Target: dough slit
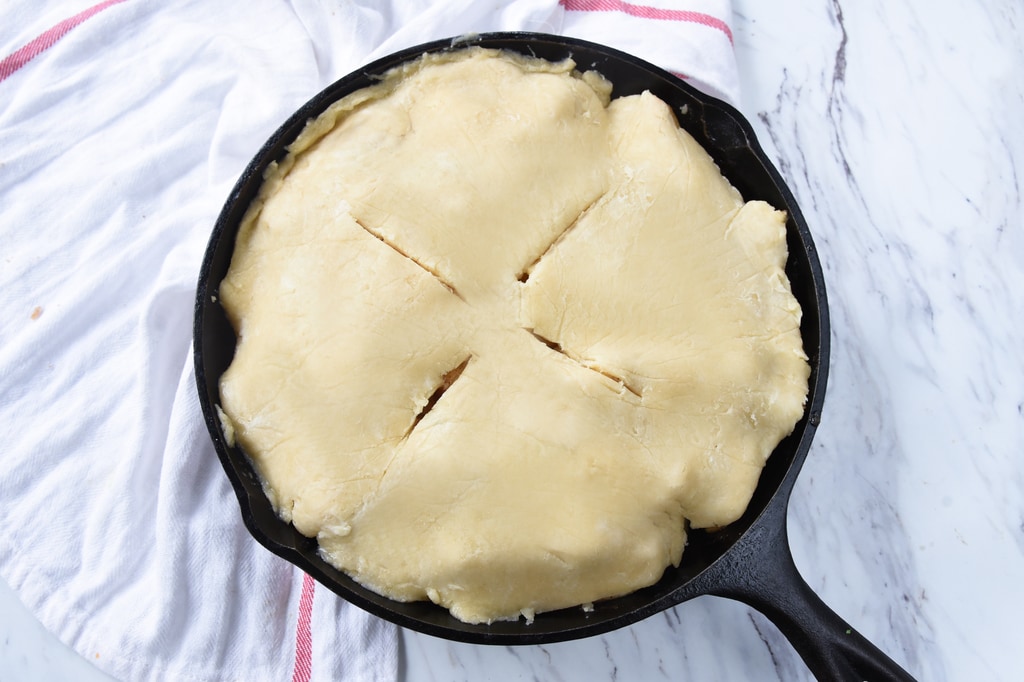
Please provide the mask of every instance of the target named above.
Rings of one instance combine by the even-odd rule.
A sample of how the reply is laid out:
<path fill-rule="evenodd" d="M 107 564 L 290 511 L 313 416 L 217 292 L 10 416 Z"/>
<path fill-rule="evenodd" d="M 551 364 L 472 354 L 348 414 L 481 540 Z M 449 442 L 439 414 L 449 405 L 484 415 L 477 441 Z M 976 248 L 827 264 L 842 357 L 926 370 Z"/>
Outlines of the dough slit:
<path fill-rule="evenodd" d="M 350 216 L 355 223 L 361 228 L 384 244 L 428 273 L 435 279 L 445 288 L 461 300 L 465 300 L 452 283 L 450 282 L 437 271 L 405 251 L 396 244 L 386 238 L 366 225 L 354 216 Z"/>
<path fill-rule="evenodd" d="M 557 342 L 547 338 L 538 333 L 534 330 L 529 328 L 523 328 L 537 340 L 545 345 L 549 348 L 571 360 L 580 367 L 597 373 L 614 382 L 619 385 L 621 389 L 631 394 L 637 398 L 642 398 L 641 391 L 632 386 L 623 378 L 610 371 L 591 363 L 568 352 Z"/>
<path fill-rule="evenodd" d="M 420 411 L 415 417 L 403 436 L 403 440 L 407 439 L 416 427 L 450 388 L 461 375 L 469 363 L 472 358 L 471 354 L 457 366 L 443 375 L 438 386 L 428 398 L 426 403 Z"/>
<path fill-rule="evenodd" d="M 554 249 L 580 222 L 585 215 L 608 195 L 609 191 L 604 191 L 593 200 L 582 210 L 578 214 L 574 219 L 568 222 L 566 226 L 549 244 L 542 252 L 520 271 L 517 280 L 522 283 L 526 283 L 530 275 L 536 267 L 538 263 Z"/>

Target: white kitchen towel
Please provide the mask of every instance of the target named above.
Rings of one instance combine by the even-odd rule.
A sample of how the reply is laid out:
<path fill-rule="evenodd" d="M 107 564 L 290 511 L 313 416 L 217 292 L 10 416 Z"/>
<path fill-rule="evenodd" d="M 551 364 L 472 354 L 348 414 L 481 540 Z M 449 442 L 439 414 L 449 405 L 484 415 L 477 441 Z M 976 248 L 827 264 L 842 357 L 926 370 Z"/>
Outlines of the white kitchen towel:
<path fill-rule="evenodd" d="M 0 572 L 47 628 L 101 668 L 122 680 L 390 680 L 398 677 L 397 629 L 347 604 L 259 546 L 245 531 L 234 496 L 205 432 L 197 401 L 191 354 L 191 318 L 197 272 L 212 225 L 237 176 L 264 140 L 293 110 L 329 83 L 375 57 L 424 41 L 472 32 L 523 30 L 562 33 L 605 43 L 647 58 L 730 100 L 737 96 L 728 0 L 680 0 L 637 4 L 610 0 L 376 1 L 250 0 L 236 2 L 125 0 L 72 2 L 25 0 L 0 4 L 0 555 Z"/>

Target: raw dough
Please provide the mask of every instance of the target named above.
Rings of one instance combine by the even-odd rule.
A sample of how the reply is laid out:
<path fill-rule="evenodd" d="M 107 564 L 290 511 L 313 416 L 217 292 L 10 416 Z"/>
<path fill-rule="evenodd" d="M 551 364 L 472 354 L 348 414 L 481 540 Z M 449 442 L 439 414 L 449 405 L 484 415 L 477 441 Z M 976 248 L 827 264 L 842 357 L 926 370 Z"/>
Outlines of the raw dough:
<path fill-rule="evenodd" d="M 760 202 L 744 203 L 702 148 L 680 128 L 668 106 L 650 94 L 610 100 L 610 86 L 594 73 L 580 75 L 571 61 L 556 64 L 472 47 L 408 64 L 377 85 L 343 99 L 307 128 L 281 166 L 272 168 L 240 231 L 231 268 L 218 293 L 238 335 L 236 354 L 220 385 L 224 419 L 255 464 L 279 516 L 318 541 L 324 557 L 363 584 L 397 600 L 431 599 L 467 622 L 486 622 L 594 602 L 653 584 L 683 553 L 687 527 L 724 526 L 743 514 L 766 458 L 802 415 L 809 372 L 799 333 L 800 310 L 785 275 L 785 215 Z"/>

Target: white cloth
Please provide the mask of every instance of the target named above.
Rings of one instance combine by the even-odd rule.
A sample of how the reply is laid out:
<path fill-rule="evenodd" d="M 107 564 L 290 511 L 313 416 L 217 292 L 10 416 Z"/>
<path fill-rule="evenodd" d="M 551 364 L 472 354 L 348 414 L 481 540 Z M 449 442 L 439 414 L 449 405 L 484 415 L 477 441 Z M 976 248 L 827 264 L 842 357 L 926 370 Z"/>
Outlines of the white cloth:
<path fill-rule="evenodd" d="M 349 605 L 322 587 L 315 590 L 305 654 L 300 609 L 304 575 L 251 540 L 241 522 L 238 505 L 203 427 L 192 368 L 191 325 L 196 276 L 211 227 L 237 176 L 268 135 L 296 108 L 326 85 L 371 59 L 420 42 L 471 32 L 522 30 L 562 33 L 609 44 L 684 74 L 701 86 L 735 100 L 736 78 L 729 30 L 702 22 L 707 14 L 725 26 L 731 20 L 728 0 L 688 0 L 640 5 L 607 0 L 377 1 L 251 0 L 240 2 L 112 0 L 102 3 L 21 1 L 0 6 L 0 141 L 0 477 L 0 572 L 48 629 L 107 672 L 123 680 L 261 680 L 312 679 L 390 680 L 398 676 L 397 629 Z"/>

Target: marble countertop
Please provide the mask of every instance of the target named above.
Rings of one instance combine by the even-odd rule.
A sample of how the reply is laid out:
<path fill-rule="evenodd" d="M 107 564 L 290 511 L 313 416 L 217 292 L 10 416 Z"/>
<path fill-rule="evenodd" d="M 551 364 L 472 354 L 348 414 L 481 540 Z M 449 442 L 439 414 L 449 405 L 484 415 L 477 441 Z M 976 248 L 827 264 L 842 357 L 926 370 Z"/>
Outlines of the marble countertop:
<path fill-rule="evenodd" d="M 740 105 L 796 196 L 814 236 L 826 276 L 832 321 L 832 361 L 823 419 L 790 503 L 789 532 L 795 560 L 808 584 L 838 613 L 920 680 L 1023 679 L 1018 613 L 1024 609 L 1024 357 L 1020 340 L 1024 331 L 1024 47 L 1019 38 L 1024 12 L 1014 0 L 938 4 L 916 0 L 851 2 L 798 0 L 781 6 L 734 0 L 734 33 L 744 97 Z M 755 679 L 802 680 L 811 676 L 793 649 L 765 617 L 736 602 L 705 596 L 604 636 L 553 645 L 512 648 L 463 645 L 404 631 L 401 669 L 407 682 L 435 680 Z M 109 679 L 46 632 L 4 584 L 0 585 L 0 669 L 3 679 Z"/>

